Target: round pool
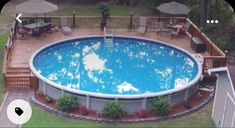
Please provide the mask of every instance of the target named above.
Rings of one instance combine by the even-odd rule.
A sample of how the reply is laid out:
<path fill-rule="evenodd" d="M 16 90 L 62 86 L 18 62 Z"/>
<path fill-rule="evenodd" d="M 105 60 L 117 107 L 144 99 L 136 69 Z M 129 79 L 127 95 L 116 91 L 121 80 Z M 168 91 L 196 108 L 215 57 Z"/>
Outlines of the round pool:
<path fill-rule="evenodd" d="M 68 93 L 77 97 L 79 102 L 90 108 L 97 110 L 101 110 L 103 106 L 107 101 L 115 99 L 123 103 L 124 109 L 130 107 L 129 102 L 133 105 L 131 108 L 138 106 L 140 108 L 148 108 L 148 102 L 151 102 L 152 97 L 161 96 L 167 96 L 171 99 L 172 103 L 178 103 L 185 100 L 196 91 L 195 86 L 201 75 L 201 67 L 197 60 L 188 52 L 180 48 L 159 41 L 136 37 L 118 36 L 113 37 L 112 42 L 104 41 L 103 36 L 90 36 L 88 37 L 84 37 L 59 41 L 48 45 L 40 49 L 34 53 L 30 61 L 30 67 L 33 72 L 39 79 L 39 90 L 45 94 L 57 99 L 64 93 Z M 172 97 L 172 95 L 180 95 L 177 97 Z M 136 109 L 130 111 L 137 111 L 138 107 Z"/>

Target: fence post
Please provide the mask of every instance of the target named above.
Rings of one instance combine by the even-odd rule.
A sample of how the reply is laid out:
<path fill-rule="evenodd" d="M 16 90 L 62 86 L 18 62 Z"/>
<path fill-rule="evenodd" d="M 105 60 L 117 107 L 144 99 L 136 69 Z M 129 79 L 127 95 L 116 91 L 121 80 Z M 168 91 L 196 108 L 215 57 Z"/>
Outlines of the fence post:
<path fill-rule="evenodd" d="M 226 50 L 224 51 L 225 55 L 225 58 L 223 64 L 224 62 L 224 66 L 226 66 L 228 58 L 228 50 Z"/>
<path fill-rule="evenodd" d="M 130 15 L 130 22 L 128 28 L 129 31 L 133 31 L 132 30 L 134 26 L 133 23 L 133 12 L 131 12 Z"/>
<path fill-rule="evenodd" d="M 73 25 L 72 26 L 74 30 L 76 27 L 76 23 L 75 25 L 76 19 L 75 21 L 76 13 L 77 12 L 73 11 Z"/>

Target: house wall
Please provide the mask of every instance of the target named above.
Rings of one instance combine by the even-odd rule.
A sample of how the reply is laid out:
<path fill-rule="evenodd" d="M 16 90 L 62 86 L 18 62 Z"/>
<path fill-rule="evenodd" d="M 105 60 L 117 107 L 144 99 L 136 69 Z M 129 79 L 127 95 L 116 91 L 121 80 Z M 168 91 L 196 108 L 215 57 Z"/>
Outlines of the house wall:
<path fill-rule="evenodd" d="M 217 76 L 217 80 L 215 96 L 213 108 L 212 113 L 212 117 L 217 127 L 235 127 L 235 104 L 234 99 L 235 101 L 235 95 L 233 85 L 231 80 L 230 75 L 227 69 L 223 70 L 225 71 L 214 71 L 212 72 L 218 74 Z"/>

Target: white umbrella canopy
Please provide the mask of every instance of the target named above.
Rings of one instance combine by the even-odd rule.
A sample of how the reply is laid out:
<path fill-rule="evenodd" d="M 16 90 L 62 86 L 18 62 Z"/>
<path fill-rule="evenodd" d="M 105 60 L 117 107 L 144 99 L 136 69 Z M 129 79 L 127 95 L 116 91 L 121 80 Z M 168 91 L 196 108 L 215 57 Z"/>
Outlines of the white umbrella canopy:
<path fill-rule="evenodd" d="M 155 8 L 157 9 L 163 13 L 171 14 L 174 15 L 187 14 L 189 13 L 191 9 L 185 5 L 174 1 L 171 2 L 165 3 L 164 3 L 160 5 L 157 7 Z"/>
<path fill-rule="evenodd" d="M 27 13 L 45 13 L 54 11 L 58 9 L 58 6 L 54 4 L 48 2 L 44 0 L 29 0 L 25 2 L 17 6 L 16 5 L 16 9 L 18 12 Z"/>

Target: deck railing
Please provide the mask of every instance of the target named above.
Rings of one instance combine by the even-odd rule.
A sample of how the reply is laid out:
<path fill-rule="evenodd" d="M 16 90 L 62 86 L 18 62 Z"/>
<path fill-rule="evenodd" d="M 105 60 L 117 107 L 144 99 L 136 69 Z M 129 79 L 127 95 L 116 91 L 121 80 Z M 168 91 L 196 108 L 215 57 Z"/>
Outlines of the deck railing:
<path fill-rule="evenodd" d="M 226 57 L 223 51 L 220 50 L 200 29 L 188 19 L 187 18 L 187 22 L 190 23 L 189 33 L 190 33 L 192 37 L 199 37 L 206 45 L 206 51 L 211 55 L 209 56 L 204 56 L 204 59 L 202 67 L 203 73 L 205 75 L 207 75 L 207 70 L 211 68 L 222 67 L 226 66 Z"/>
<path fill-rule="evenodd" d="M 2 72 L 3 76 L 3 82 L 5 86 L 6 84 L 6 72 L 8 64 L 10 57 L 10 53 L 11 55 L 13 41 L 15 40 L 15 37 L 13 36 L 15 32 L 14 30 L 16 29 L 14 29 L 16 25 L 14 22 L 14 25 L 11 29 L 7 42 L 5 45 L 4 53 L 3 62 Z"/>
<path fill-rule="evenodd" d="M 76 28 L 99 28 L 100 26 L 101 17 L 99 16 L 74 16 L 76 17 L 70 16 L 47 16 L 43 17 L 37 17 L 37 21 L 38 20 L 50 19 L 52 24 L 56 26 L 60 26 L 60 18 L 63 17 L 67 18 L 67 22 L 68 26 L 73 27 L 73 24 L 75 24 Z M 111 16 L 113 17 L 109 17 L 107 21 L 107 27 L 110 28 L 128 28 L 128 26 L 130 22 L 130 17 L 128 16 Z M 184 17 L 147 17 L 147 28 L 155 28 L 155 23 L 160 20 L 161 21 L 170 21 L 171 19 L 175 19 L 179 20 L 184 21 L 187 19 Z M 137 16 L 133 16 L 132 18 L 132 22 L 134 26 L 138 27 L 139 21 L 139 17 Z M 30 22 L 34 22 L 35 18 L 36 17 L 23 17 L 20 19 Z M 76 22 L 73 22 L 74 21 Z"/>
<path fill-rule="evenodd" d="M 18 23 L 14 22 L 12 27 L 11 28 L 8 39 L 5 45 L 3 61 L 3 65 L 2 69 L 3 79 L 4 85 L 6 89 L 20 89 L 31 88 L 30 86 L 34 85 L 35 81 L 33 74 L 31 73 L 28 75 L 23 75 L 19 76 L 19 74 L 15 73 L 10 73 L 9 70 L 15 71 L 20 70 L 23 68 L 21 67 L 14 68 L 14 70 L 10 69 L 13 67 L 9 67 L 10 57 L 12 53 L 13 49 L 13 45 L 14 45 L 16 39 L 17 29 L 17 24 Z M 30 71 L 29 67 L 28 70 Z"/>
<path fill-rule="evenodd" d="M 206 50 L 210 55 L 211 56 L 206 56 L 204 57 L 203 68 L 203 73 L 205 74 L 207 73 L 207 69 L 212 68 L 224 66 L 226 65 L 226 59 L 225 55 L 202 31 L 194 24 L 188 19 L 184 17 L 147 17 L 147 31 L 151 31 L 155 29 L 156 28 L 155 23 L 161 21 L 168 23 L 172 22 L 172 20 L 180 22 L 187 22 L 190 24 L 189 31 L 188 31 L 192 38 L 196 36 L 202 39 L 202 40 L 206 45 Z M 100 24 L 101 18 L 100 16 L 63 16 L 67 18 L 67 23 L 70 27 L 75 29 L 86 28 L 100 28 Z M 11 30 L 4 54 L 4 59 L 3 70 L 4 80 L 6 80 L 6 73 L 7 67 L 13 46 L 14 43 L 16 38 L 16 32 L 18 27 L 18 23 L 14 23 L 14 25 L 11 29 Z M 130 23 L 130 16 L 112 16 L 108 19 L 107 23 L 107 27 L 109 28 L 124 29 L 128 29 L 128 27 Z M 43 17 L 37 17 L 37 20 L 40 20 L 49 19 L 53 26 L 60 26 L 60 16 L 47 16 Z M 139 17 L 137 16 L 133 16 L 132 19 L 132 23 L 135 29 L 136 27 L 137 29 L 139 22 Z M 22 17 L 21 19 L 25 22 L 35 22 L 35 17 Z"/>
<path fill-rule="evenodd" d="M 194 24 L 188 19 L 187 18 L 187 22 L 189 22 L 191 24 L 189 29 L 189 33 L 194 37 L 195 36 L 200 38 L 206 45 L 206 51 L 212 56 L 225 56 L 225 55 L 212 41 L 206 36 L 204 32 L 203 32 Z"/>
<path fill-rule="evenodd" d="M 203 74 L 205 75 L 209 75 L 208 74 L 207 70 L 211 68 L 223 67 L 226 66 L 226 58 L 223 56 L 205 56 L 204 58 L 202 70 L 203 70 Z"/>

